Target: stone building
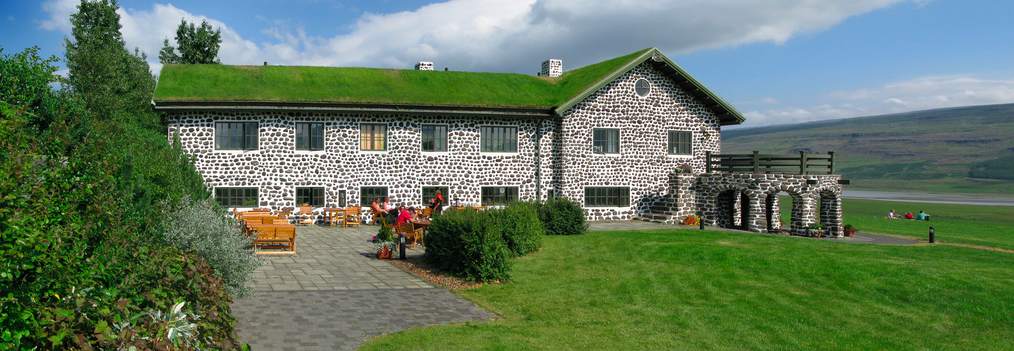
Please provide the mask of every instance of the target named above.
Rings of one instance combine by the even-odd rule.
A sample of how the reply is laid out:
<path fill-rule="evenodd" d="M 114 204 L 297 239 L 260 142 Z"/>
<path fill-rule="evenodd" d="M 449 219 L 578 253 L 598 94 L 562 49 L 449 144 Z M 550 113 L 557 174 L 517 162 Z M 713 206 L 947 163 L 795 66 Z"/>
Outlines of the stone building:
<path fill-rule="evenodd" d="M 202 65 L 166 65 L 162 70 L 154 98 L 154 108 L 162 113 L 171 139 L 180 141 L 222 206 L 284 208 L 306 203 L 319 207 L 364 205 L 376 197 L 389 197 L 392 202 L 421 207 L 439 189 L 451 205 L 500 205 L 510 201 L 541 200 L 554 196 L 570 198 L 583 205 L 590 220 L 645 218 L 675 223 L 700 210 L 709 224 L 763 231 L 781 230 L 775 193 L 786 192 L 794 199 L 790 229 L 798 231 L 818 223 L 840 234 L 840 220 L 841 181 L 829 167 L 827 174 L 814 175 L 804 170 L 792 174 L 768 167 L 748 173 L 727 164 L 736 160 L 720 154 L 720 127 L 742 123 L 744 117 L 656 49 L 646 49 L 563 73 L 562 60 L 545 60 L 538 76 L 507 73 L 433 71 L 431 62 L 419 63 L 416 70 L 322 67 Z"/>

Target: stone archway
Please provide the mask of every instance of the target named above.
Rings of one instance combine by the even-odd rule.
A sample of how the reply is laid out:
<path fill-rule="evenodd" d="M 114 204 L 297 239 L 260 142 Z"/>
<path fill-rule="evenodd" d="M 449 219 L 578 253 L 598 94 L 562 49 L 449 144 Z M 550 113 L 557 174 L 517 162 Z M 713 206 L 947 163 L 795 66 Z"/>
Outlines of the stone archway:
<path fill-rule="evenodd" d="M 789 226 L 788 231 L 792 233 L 796 233 L 802 230 L 806 225 L 805 207 L 806 203 L 805 198 L 799 193 L 783 187 L 779 187 L 765 193 L 764 200 L 765 205 L 764 212 L 764 216 L 767 221 L 765 230 L 768 232 L 779 232 L 786 229 L 781 221 L 782 215 L 782 210 L 779 197 L 784 194 L 788 196 L 791 200 Z"/>

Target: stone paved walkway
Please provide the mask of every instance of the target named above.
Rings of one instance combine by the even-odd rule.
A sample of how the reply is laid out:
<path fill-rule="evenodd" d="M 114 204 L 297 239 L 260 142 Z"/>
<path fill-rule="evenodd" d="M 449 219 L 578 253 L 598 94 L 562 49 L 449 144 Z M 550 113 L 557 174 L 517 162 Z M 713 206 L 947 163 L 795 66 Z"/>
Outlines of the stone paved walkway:
<path fill-rule="evenodd" d="M 370 256 L 374 246 L 366 241 L 378 228 L 373 226 L 346 229 L 314 226 L 297 227 L 297 254 L 292 256 L 261 256 L 263 265 L 254 272 L 251 295 L 237 300 L 231 307 L 238 322 L 237 333 L 241 341 L 250 344 L 254 350 L 353 350 L 370 337 L 418 326 L 489 319 L 491 314 L 441 288 L 435 288 L 418 278 Z"/>

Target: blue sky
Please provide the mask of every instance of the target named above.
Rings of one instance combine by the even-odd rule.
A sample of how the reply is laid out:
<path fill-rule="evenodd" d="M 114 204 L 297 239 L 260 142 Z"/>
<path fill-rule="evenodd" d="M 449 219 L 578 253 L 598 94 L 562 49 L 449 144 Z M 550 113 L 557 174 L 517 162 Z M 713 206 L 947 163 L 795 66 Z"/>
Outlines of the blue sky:
<path fill-rule="evenodd" d="M 409 67 L 417 60 L 434 60 L 438 68 L 535 73 L 541 60 L 554 56 L 564 59 L 566 70 L 645 47 L 656 46 L 748 116 L 747 127 L 962 105 L 1014 102 L 1014 2 L 921 0 L 783 1 L 700 0 L 686 1 L 561 0 L 341 1 L 307 0 L 283 1 L 159 1 L 121 0 L 121 23 L 128 46 L 141 48 L 154 60 L 163 37 L 171 38 L 180 19 L 205 19 L 223 29 L 224 44 L 220 55 L 225 64 L 258 64 L 265 61 L 278 64 L 395 67 Z M 18 1 L 0 0 L 0 45 L 7 53 L 35 45 L 47 54 L 63 56 L 63 38 L 69 34 L 68 18 L 77 0 Z"/>

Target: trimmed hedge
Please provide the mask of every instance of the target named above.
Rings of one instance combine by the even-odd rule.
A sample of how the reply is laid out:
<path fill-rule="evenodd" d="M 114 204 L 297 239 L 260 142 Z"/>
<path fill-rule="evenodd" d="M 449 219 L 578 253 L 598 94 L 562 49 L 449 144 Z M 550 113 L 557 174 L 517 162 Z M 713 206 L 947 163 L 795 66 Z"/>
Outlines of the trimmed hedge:
<path fill-rule="evenodd" d="M 571 200 L 563 198 L 553 198 L 548 200 L 539 207 L 539 215 L 547 235 L 572 235 L 583 234 L 588 228 L 584 212 L 579 204 Z"/>
<path fill-rule="evenodd" d="M 537 203 L 521 202 L 514 202 L 502 209 L 491 210 L 488 215 L 498 222 L 504 242 L 514 257 L 519 257 L 538 250 L 541 246 L 541 238 L 544 233 L 544 229 L 538 214 L 539 207 Z"/>
<path fill-rule="evenodd" d="M 426 236 L 426 261 L 438 269 L 475 281 L 506 280 L 510 278 L 510 253 L 503 239 L 501 230 L 496 220 L 488 213 L 470 210 L 450 211 L 433 219 Z"/>

